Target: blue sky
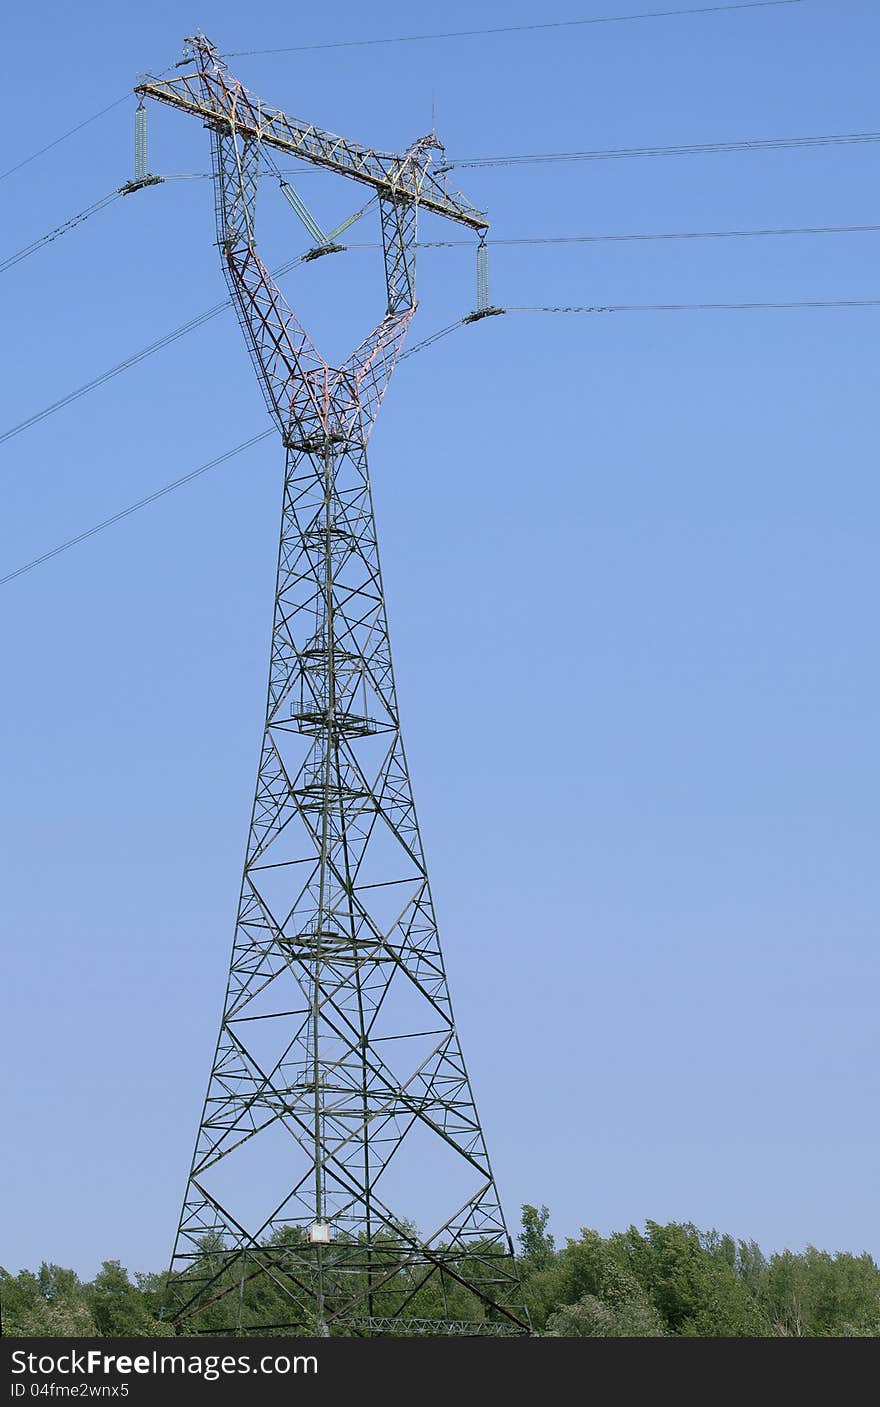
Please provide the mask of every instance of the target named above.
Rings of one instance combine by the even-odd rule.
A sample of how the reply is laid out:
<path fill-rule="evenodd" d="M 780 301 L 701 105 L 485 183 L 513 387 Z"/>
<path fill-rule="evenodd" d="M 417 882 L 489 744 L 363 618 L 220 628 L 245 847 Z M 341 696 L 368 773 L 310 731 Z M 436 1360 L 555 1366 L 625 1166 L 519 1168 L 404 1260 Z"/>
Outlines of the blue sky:
<path fill-rule="evenodd" d="M 574 317 L 507 316 L 464 329 L 400 367 L 378 422 L 371 458 L 403 721 L 462 1040 L 510 1222 L 523 1201 L 548 1202 L 557 1236 L 674 1217 L 781 1247 L 880 1251 L 877 1229 L 878 766 L 876 309 Z M 0 1262 L 13 1270 L 48 1258 L 92 1275 L 103 1257 L 160 1269 L 169 1253 L 220 1013 L 262 718 L 282 461 L 273 440 L 0 591 L 5 677 L 1 698 L 5 1124 Z M 238 75 L 267 100 L 370 145 L 401 150 L 435 120 L 451 157 L 875 131 L 877 10 L 868 0 L 806 0 L 803 5 L 545 32 L 239 59 Z M 0 574 L 265 427 L 265 410 L 232 315 L 227 314 L 4 446 Z M 177 181 L 123 200 L 5 275 L 1 430 L 223 297 L 208 181 Z M 4 168 L 125 92 L 141 69 L 169 65 L 196 23 L 228 51 L 626 12 L 644 7 L 618 0 L 538 13 L 528 4 L 337 7 L 294 19 L 289 6 L 206 3 L 193 16 L 162 0 L 149 6 L 20 7 L 6 18 Z M 764 153 L 462 171 L 458 182 L 502 237 L 878 223 L 875 145 Z M 877 298 L 877 234 L 499 249 L 492 254 L 493 299 L 505 305 Z M 3 253 L 18 249 L 132 174 L 132 101 L 3 182 Z M 321 348 L 345 354 L 383 309 L 376 253 L 356 250 L 296 271 L 284 288 Z M 456 250 L 422 254 L 416 341 L 473 306 L 474 255 Z M 163 173 L 207 171 L 206 134 L 176 113 L 150 113 L 150 167 Z M 269 189 L 263 227 L 270 263 L 293 256 L 307 240 Z M 323 220 L 358 203 L 320 175 L 300 187 Z"/>

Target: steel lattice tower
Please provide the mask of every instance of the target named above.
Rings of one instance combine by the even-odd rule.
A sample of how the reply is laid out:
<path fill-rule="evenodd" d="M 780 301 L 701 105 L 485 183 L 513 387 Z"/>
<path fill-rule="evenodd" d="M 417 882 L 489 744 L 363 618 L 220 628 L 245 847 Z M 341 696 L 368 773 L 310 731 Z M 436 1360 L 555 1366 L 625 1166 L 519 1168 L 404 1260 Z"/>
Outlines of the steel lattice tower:
<path fill-rule="evenodd" d="M 169 1311 L 183 1332 L 296 1330 L 330 1334 L 528 1333 L 514 1258 L 457 1035 L 400 729 L 366 452 L 370 431 L 415 310 L 414 257 L 418 205 L 485 233 L 486 220 L 429 171 L 433 138 L 420 139 L 401 157 L 382 156 L 268 108 L 234 80 L 210 42 L 200 36 L 187 41 L 187 72 L 170 80 L 146 79 L 137 92 L 197 115 L 211 131 L 218 238 L 224 272 L 260 383 L 286 452 L 266 721 L 224 1010 L 169 1275 Z M 371 185 L 379 204 L 387 293 L 386 316 L 341 368 L 332 369 L 318 353 L 255 252 L 254 222 L 259 164 L 270 146 Z M 416 1229 L 411 1211 L 424 1175 L 447 1197 L 430 1230 Z M 270 1298 L 269 1323 L 242 1311 L 261 1285 Z"/>

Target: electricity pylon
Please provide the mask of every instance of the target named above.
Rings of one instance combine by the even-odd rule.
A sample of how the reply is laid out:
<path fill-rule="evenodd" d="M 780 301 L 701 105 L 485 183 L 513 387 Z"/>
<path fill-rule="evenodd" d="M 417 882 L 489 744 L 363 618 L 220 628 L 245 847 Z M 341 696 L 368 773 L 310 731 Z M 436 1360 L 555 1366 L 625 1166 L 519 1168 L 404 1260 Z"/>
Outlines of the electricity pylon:
<path fill-rule="evenodd" d="M 286 458 L 266 721 L 223 1017 L 172 1259 L 168 1309 L 182 1332 L 296 1330 L 326 1334 L 525 1333 L 529 1328 L 507 1230 L 457 1036 L 400 729 L 366 453 L 370 431 L 415 310 L 414 257 L 418 206 L 484 233 L 488 222 L 430 172 L 433 137 L 417 140 L 402 157 L 379 155 L 273 110 L 244 90 L 203 35 L 187 41 L 185 73 L 167 80 L 147 78 L 135 91 L 199 117 L 211 132 L 218 237 L 223 269 L 269 409 L 282 437 Z M 256 253 L 254 223 L 259 165 L 269 148 L 302 158 L 371 186 L 379 205 L 387 294 L 387 314 L 342 367 L 332 369 L 319 354 Z M 426 1182 L 439 1213 L 428 1230 L 414 1224 Z M 323 237 L 312 255 L 329 252 L 333 237 Z"/>

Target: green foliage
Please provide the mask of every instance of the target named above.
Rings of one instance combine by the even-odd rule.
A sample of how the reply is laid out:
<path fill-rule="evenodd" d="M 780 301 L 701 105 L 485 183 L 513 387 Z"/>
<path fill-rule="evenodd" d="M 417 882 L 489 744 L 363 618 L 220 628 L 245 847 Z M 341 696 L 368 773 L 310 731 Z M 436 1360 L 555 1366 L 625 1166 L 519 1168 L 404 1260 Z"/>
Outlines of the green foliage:
<path fill-rule="evenodd" d="M 92 1284 L 86 1287 L 86 1298 L 90 1306 L 96 1333 L 99 1337 L 132 1337 L 168 1335 L 173 1332 L 170 1325 L 161 1322 L 153 1311 L 157 1295 L 144 1287 L 144 1282 L 132 1284 L 126 1271 L 118 1261 L 105 1261 Z"/>
<path fill-rule="evenodd" d="M 719 1238 L 714 1232 L 702 1237 L 693 1225 L 672 1223 L 663 1226 L 648 1220 L 644 1236 L 633 1226 L 624 1234 L 610 1238 L 619 1248 L 631 1271 L 661 1315 L 669 1333 L 678 1336 L 742 1337 L 765 1336 L 770 1329 L 760 1304 L 752 1290 L 738 1274 L 736 1244 L 728 1237 Z"/>
<path fill-rule="evenodd" d="M 609 1304 L 592 1295 L 586 1295 L 573 1304 L 564 1306 L 549 1317 L 545 1333 L 549 1337 L 659 1337 L 665 1334 L 661 1317 L 654 1307 L 639 1297 Z"/>
<path fill-rule="evenodd" d="M 829 1254 L 810 1247 L 801 1255 L 787 1251 L 765 1258 L 757 1245 L 684 1224 L 651 1222 L 605 1237 L 587 1227 L 558 1250 L 548 1229 L 547 1207 L 523 1206 L 519 1270 L 535 1330 L 550 1337 L 880 1337 L 880 1269 L 869 1255 Z M 222 1332 L 239 1317 L 242 1333 L 287 1334 L 298 1313 L 282 1286 L 291 1274 L 304 1286 L 303 1303 L 307 1307 L 313 1259 L 300 1229 L 291 1227 L 275 1233 L 245 1259 L 228 1257 L 221 1242 L 205 1237 L 198 1258 L 168 1286 L 165 1275 L 129 1274 L 117 1261 L 106 1261 L 92 1283 L 82 1283 L 74 1272 L 49 1263 L 14 1276 L 0 1269 L 0 1302 L 3 1333 L 11 1336 L 104 1337 L 169 1335 L 175 1331 L 161 1310 L 169 1295 L 177 1306 L 201 1304 L 197 1328 Z M 413 1281 L 402 1240 L 391 1237 L 367 1254 L 359 1241 L 338 1241 L 324 1263 L 328 1312 L 348 1298 L 359 1277 L 373 1288 L 372 1313 L 393 1316 L 399 1311 L 420 1319 L 480 1321 L 488 1314 L 481 1298 L 456 1278 L 458 1273 L 472 1286 L 493 1278 L 503 1246 L 474 1242 L 466 1257 L 450 1262 L 450 1272 Z M 306 1307 L 300 1312 L 299 1332 L 315 1332 Z M 194 1321 L 183 1319 L 176 1332 L 195 1333 Z"/>
<path fill-rule="evenodd" d="M 36 1275 L 24 1270 L 16 1278 L 0 1269 L 0 1304 L 2 1308 L 2 1326 L 4 1335 L 44 1337 L 90 1337 L 97 1332 L 83 1285 L 73 1271 L 44 1262 Z"/>
<path fill-rule="evenodd" d="M 547 1232 L 549 1211 L 545 1204 L 539 1209 L 526 1203 L 522 1208 L 522 1229 L 518 1237 L 521 1249 L 522 1261 L 529 1270 L 540 1270 L 553 1262 L 555 1245 L 553 1236 Z"/>
<path fill-rule="evenodd" d="M 615 1239 L 604 1240 L 598 1232 L 584 1228 L 579 1240 L 569 1239 L 563 1249 L 535 1273 L 530 1273 L 526 1263 L 521 1266 L 528 1305 L 536 1328 L 557 1336 L 655 1336 L 664 1332 L 664 1327 L 653 1304 L 635 1275 L 628 1266 Z"/>
<path fill-rule="evenodd" d="M 770 1259 L 763 1288 L 764 1304 L 776 1336 L 880 1337 L 880 1276 L 871 1256 L 833 1255 L 809 1247 L 802 1257 L 787 1251 Z"/>
<path fill-rule="evenodd" d="M 810 1248 L 801 1256 L 787 1251 L 766 1259 L 757 1245 L 713 1232 L 701 1233 L 692 1224 L 647 1222 L 642 1233 L 634 1227 L 606 1238 L 586 1228 L 578 1240 L 568 1240 L 563 1250 L 537 1260 L 524 1254 L 521 1263 L 526 1298 L 536 1328 L 550 1336 L 640 1336 L 717 1337 L 810 1336 L 880 1337 L 880 1269 L 870 1256 L 833 1255 Z M 523 1211 L 523 1237 L 536 1227 L 534 1207 L 526 1206 Z"/>

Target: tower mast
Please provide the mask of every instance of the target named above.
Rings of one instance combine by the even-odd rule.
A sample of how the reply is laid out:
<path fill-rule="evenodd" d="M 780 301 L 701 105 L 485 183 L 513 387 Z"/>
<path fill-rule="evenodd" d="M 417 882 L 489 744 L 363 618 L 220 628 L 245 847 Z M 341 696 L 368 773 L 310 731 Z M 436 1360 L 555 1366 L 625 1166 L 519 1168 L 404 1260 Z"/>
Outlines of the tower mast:
<path fill-rule="evenodd" d="M 200 117 L 211 133 L 219 247 L 226 278 L 265 398 L 286 452 L 266 719 L 223 1015 L 172 1258 L 167 1308 L 182 1332 L 310 1332 L 351 1335 L 519 1334 L 530 1331 L 514 1259 L 455 1026 L 400 727 L 366 453 L 370 432 L 414 313 L 416 220 L 419 206 L 483 233 L 487 220 L 430 172 L 434 136 L 419 139 L 401 156 L 382 155 L 289 117 L 248 94 L 204 35 L 187 40 L 186 72 L 169 80 L 145 79 L 135 92 Z M 341 367 L 331 368 L 319 354 L 256 253 L 254 222 L 261 155 L 271 147 L 373 187 L 379 205 L 387 300 L 384 318 Z M 417 1227 L 425 1181 L 442 1209 L 429 1228 Z"/>

